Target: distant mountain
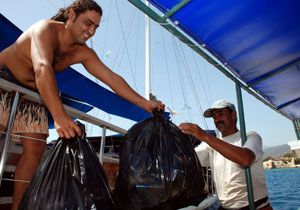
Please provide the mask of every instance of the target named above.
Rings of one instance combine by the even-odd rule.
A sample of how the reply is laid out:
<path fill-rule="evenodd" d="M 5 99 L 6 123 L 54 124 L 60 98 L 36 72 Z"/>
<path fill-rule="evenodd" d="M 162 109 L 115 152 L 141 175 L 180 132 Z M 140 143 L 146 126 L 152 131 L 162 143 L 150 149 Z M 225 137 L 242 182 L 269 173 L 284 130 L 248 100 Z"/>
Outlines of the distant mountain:
<path fill-rule="evenodd" d="M 264 151 L 266 150 L 264 149 L 270 148 L 270 146 L 264 145 L 262 146 L 263 150 Z"/>
<path fill-rule="evenodd" d="M 280 145 L 272 147 L 268 146 L 265 146 L 264 144 L 263 148 L 264 154 L 264 158 L 271 156 L 276 157 L 278 157 L 282 155 L 287 153 L 291 153 L 291 150 L 289 145 L 285 144 L 284 145 Z"/>

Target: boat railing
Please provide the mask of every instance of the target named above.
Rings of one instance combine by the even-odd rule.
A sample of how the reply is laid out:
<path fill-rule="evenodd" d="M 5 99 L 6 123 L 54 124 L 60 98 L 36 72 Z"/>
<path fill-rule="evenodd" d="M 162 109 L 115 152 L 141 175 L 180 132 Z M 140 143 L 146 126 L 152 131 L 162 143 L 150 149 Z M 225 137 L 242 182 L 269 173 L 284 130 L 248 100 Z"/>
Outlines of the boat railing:
<path fill-rule="evenodd" d="M 1 187 L 2 178 L 7 157 L 8 153 L 10 138 L 11 140 L 13 124 L 18 104 L 21 97 L 34 102 L 43 103 L 43 102 L 39 94 L 33 91 L 15 84 L 6 80 L 0 78 L 0 88 L 9 92 L 14 91 L 15 95 L 11 109 L 8 122 L 6 128 L 6 132 L 5 138 L 3 142 L 1 139 L 2 150 L 0 162 L 0 185 Z M 99 157 L 101 164 L 105 160 L 111 162 L 118 162 L 118 159 L 112 158 L 104 155 L 105 141 L 106 133 L 107 129 L 114 132 L 121 134 L 125 134 L 126 130 L 105 121 L 99 119 L 86 113 L 80 111 L 67 105 L 64 105 L 65 110 L 70 116 L 84 121 L 100 127 L 102 130 L 101 147 L 100 145 Z"/>

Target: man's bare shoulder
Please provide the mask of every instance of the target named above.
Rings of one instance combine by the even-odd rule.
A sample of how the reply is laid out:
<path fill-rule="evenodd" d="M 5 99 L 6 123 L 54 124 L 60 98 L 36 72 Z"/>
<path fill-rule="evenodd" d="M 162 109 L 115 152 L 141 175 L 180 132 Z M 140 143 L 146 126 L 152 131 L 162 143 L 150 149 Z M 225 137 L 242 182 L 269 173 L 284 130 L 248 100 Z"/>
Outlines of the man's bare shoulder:
<path fill-rule="evenodd" d="M 47 40 L 48 41 L 52 40 L 55 41 L 60 27 L 61 23 L 52 20 L 46 19 L 42 20 L 41 20 L 35 23 L 22 33 L 20 37 L 17 39 L 16 43 L 17 43 L 19 47 L 24 44 L 29 43 L 33 36 L 38 37 L 43 40 L 45 41 Z"/>
<path fill-rule="evenodd" d="M 49 19 L 44 19 L 37 22 L 30 27 L 29 27 L 27 31 L 42 32 L 46 32 L 44 31 L 50 32 L 57 33 L 57 31 L 61 28 L 63 28 L 63 23 L 61 22 L 56 21 Z"/>
<path fill-rule="evenodd" d="M 78 52 L 80 52 L 81 59 L 82 61 L 92 59 L 99 59 L 99 58 L 95 51 L 91 48 L 85 44 L 86 45 L 79 45 L 78 48 Z"/>

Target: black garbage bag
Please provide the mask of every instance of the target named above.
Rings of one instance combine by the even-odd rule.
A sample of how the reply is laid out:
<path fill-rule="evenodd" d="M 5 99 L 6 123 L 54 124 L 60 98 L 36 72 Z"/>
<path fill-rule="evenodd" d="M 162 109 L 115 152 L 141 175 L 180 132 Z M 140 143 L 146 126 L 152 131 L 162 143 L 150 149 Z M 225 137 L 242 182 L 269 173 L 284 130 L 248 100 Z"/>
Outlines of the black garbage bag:
<path fill-rule="evenodd" d="M 175 209 L 190 205 L 199 204 L 206 196 L 203 190 L 205 184 L 201 166 L 190 140 L 188 136 L 182 133 L 176 125 L 169 121 L 164 119 L 161 114 L 156 113 L 153 117 L 138 123 L 129 129 L 124 141 L 121 146 L 120 155 L 120 169 L 115 188 L 114 195 L 120 209 L 132 210 L 149 209 Z"/>
<path fill-rule="evenodd" d="M 84 137 L 78 137 L 68 140 L 59 139 L 52 149 L 49 155 L 39 167 L 23 198 L 19 207 L 19 210 L 109 210 L 114 209 L 114 203 L 108 185 L 108 181 L 101 165 L 95 152 L 86 138 Z"/>

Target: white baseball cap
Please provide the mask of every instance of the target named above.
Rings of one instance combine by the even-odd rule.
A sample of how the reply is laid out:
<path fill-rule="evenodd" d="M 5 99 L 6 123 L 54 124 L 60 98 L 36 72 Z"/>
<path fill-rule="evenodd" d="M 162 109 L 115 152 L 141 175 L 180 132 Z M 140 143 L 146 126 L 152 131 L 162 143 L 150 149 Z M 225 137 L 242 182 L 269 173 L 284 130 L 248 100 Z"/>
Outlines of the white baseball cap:
<path fill-rule="evenodd" d="M 227 107 L 234 111 L 236 111 L 235 105 L 227 100 L 225 99 L 221 99 L 223 100 L 219 100 L 212 104 L 212 106 L 203 113 L 203 116 L 207 118 L 213 117 L 212 116 L 212 111 L 218 109 L 226 108 Z"/>

